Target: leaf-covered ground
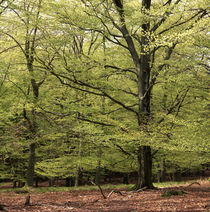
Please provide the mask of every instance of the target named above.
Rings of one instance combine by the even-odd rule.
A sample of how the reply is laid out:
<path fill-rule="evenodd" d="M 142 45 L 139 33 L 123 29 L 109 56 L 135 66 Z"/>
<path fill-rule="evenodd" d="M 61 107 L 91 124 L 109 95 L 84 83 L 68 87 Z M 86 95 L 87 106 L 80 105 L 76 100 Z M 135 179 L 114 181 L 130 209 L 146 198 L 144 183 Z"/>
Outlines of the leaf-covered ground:
<path fill-rule="evenodd" d="M 122 195 L 119 193 L 113 193 L 108 199 L 104 199 L 99 191 L 75 191 L 36 193 L 30 193 L 30 205 L 25 207 L 26 196 L 29 194 L 18 194 L 14 192 L 0 193 L 0 203 L 6 211 L 37 211 L 43 212 L 47 211 L 60 212 L 66 211 L 85 212 L 117 212 L 152 211 L 178 211 L 182 212 L 189 211 L 187 212 L 198 211 L 210 211 L 210 182 L 208 181 L 199 184 L 188 185 L 164 188 L 156 190 L 147 190 L 136 193 L 123 192 Z M 185 195 L 175 195 L 168 197 L 162 197 L 163 192 L 173 190 L 183 191 Z M 105 190 L 104 192 L 107 197 L 111 190 Z"/>

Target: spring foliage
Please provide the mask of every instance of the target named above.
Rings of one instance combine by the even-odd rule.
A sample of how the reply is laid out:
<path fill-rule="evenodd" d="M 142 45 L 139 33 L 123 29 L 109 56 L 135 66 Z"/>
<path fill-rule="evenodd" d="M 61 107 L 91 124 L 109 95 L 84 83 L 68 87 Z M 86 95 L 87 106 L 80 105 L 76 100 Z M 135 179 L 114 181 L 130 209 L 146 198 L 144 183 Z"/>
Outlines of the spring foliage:
<path fill-rule="evenodd" d="M 141 47 L 142 24 L 150 22 L 150 29 L 147 36 L 150 44 L 143 51 L 150 52 L 151 80 L 151 114 L 147 123 L 139 130 L 135 113 L 138 109 L 138 91 L 136 83 L 137 77 L 134 64 L 125 41 L 119 28 L 121 21 L 113 2 L 108 0 L 104 1 L 93 0 L 81 1 L 68 0 L 50 1 L 45 0 L 33 1 L 20 0 L 12 2 L 2 3 L 0 9 L 0 79 L 0 140 L 1 144 L 0 153 L 0 178 L 18 179 L 25 180 L 26 174 L 29 146 L 31 140 L 29 127 L 23 113 L 23 109 L 37 112 L 28 118 L 36 117 L 37 129 L 35 138 L 36 146 L 36 163 L 35 172 L 37 176 L 52 178 L 57 177 L 66 178 L 75 175 L 78 167 L 85 172 L 95 172 L 98 165 L 108 170 L 120 172 L 132 172 L 137 169 L 136 152 L 140 145 L 151 145 L 153 152 L 160 151 L 154 158 L 157 165 L 163 157 L 168 163 L 169 167 L 178 167 L 183 170 L 187 167 L 195 168 L 209 162 L 209 121 L 208 117 L 209 109 L 209 89 L 208 85 L 209 75 L 208 56 L 209 52 L 208 21 L 208 1 L 168 1 L 157 0 L 152 2 L 150 11 L 141 11 L 142 5 L 136 0 L 123 0 L 125 23 L 139 55 Z M 34 42 L 30 49 L 33 59 L 34 71 L 28 73 L 24 50 L 27 41 Z M 39 90 L 39 98 L 34 102 L 31 84 L 31 79 L 36 79 L 37 83 L 44 80 Z"/>

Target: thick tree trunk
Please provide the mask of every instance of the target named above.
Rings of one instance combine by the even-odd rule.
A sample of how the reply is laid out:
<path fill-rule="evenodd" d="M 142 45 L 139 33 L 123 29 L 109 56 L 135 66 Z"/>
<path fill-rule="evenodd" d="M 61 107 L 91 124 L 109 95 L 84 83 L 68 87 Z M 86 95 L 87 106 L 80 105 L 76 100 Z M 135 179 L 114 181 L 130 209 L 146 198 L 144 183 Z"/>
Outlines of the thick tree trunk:
<path fill-rule="evenodd" d="M 149 120 L 150 112 L 150 97 L 151 93 L 150 88 L 150 74 L 151 70 L 150 65 L 150 53 L 148 33 L 149 32 L 150 24 L 149 22 L 146 22 L 142 24 L 142 28 L 143 32 L 141 38 L 141 54 L 139 60 L 139 65 L 137 66 L 138 80 L 138 86 L 139 108 L 139 121 L 138 119 L 140 131 L 141 130 L 145 130 L 141 127 L 146 128 Z M 152 179 L 152 162 L 151 147 L 146 145 L 140 147 L 139 146 L 137 158 L 138 156 L 138 177 L 136 185 L 136 189 L 143 188 L 141 187 L 153 188 Z M 142 13 L 144 14 L 146 10 L 149 10 L 151 5 L 151 0 L 142 0 Z"/>
<path fill-rule="evenodd" d="M 152 182 L 152 159 L 151 150 L 150 146 L 140 146 L 138 152 L 138 176 L 136 185 L 135 189 L 137 190 L 140 188 L 146 187 L 149 188 L 154 188 Z"/>
<path fill-rule="evenodd" d="M 148 52 L 145 52 L 144 46 L 143 46 L 141 51 L 142 53 L 140 59 L 140 67 L 141 68 L 137 69 L 138 73 L 138 85 L 139 107 L 139 129 L 144 131 L 147 126 L 149 120 L 150 114 L 150 81 L 149 83 L 150 77 L 150 57 Z M 141 187 L 153 188 L 152 181 L 152 162 L 151 147 L 146 145 L 144 146 L 140 146 L 138 152 L 138 178 L 136 186 L 136 189 L 143 188 Z M 146 36 L 142 36 L 142 43 L 147 44 Z"/>
<path fill-rule="evenodd" d="M 141 46 L 141 52 L 140 57 L 137 51 L 132 36 L 131 37 L 127 28 L 125 18 L 123 1 L 113 0 L 119 14 L 121 23 L 122 24 L 121 31 L 126 42 L 131 56 L 135 65 L 138 78 L 138 103 L 139 107 L 138 116 L 138 120 L 139 130 L 144 131 L 145 133 L 145 129 L 149 120 L 150 112 L 150 97 L 151 93 L 150 89 L 150 74 L 151 70 L 150 63 L 150 41 L 149 39 L 150 23 L 147 19 L 142 25 Z M 143 187 L 152 188 L 152 163 L 151 146 L 140 146 L 137 154 L 138 160 L 138 177 L 136 185 L 136 189 Z M 151 6 L 151 0 L 142 0 L 142 14 L 147 16 Z"/>
<path fill-rule="evenodd" d="M 35 151 L 36 145 L 34 142 L 30 144 L 29 149 L 29 157 L 28 168 L 27 172 L 28 170 L 27 177 L 27 185 L 29 186 L 33 186 L 34 171 L 35 163 Z"/>

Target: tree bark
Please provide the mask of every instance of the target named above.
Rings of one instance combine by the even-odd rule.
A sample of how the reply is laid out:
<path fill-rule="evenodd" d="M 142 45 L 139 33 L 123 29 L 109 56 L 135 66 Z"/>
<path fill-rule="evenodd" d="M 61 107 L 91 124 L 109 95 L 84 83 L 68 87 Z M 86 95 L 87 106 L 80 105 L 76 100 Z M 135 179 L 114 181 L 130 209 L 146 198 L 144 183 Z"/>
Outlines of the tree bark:
<path fill-rule="evenodd" d="M 144 187 L 149 188 L 154 188 L 153 184 L 152 183 L 152 159 L 151 150 L 150 146 L 140 146 L 138 150 L 138 173 L 137 182 L 135 188 L 137 190 Z"/>
<path fill-rule="evenodd" d="M 101 174 L 101 160 L 102 152 L 101 147 L 100 145 L 98 152 L 98 164 L 96 168 L 95 182 L 98 186 L 100 184 Z"/>
<path fill-rule="evenodd" d="M 129 184 L 129 173 L 124 173 L 123 176 L 123 184 L 127 184 L 125 185 Z"/>
<path fill-rule="evenodd" d="M 75 176 L 75 185 L 73 186 L 78 187 L 80 185 L 81 177 L 81 170 L 80 165 L 78 165 Z"/>
<path fill-rule="evenodd" d="M 73 186 L 77 187 L 81 184 L 80 183 L 82 175 L 82 171 L 80 165 L 80 161 L 77 165 L 77 169 L 75 175 L 75 185 Z M 78 156 L 79 160 L 81 158 L 82 150 L 82 143 L 81 139 L 83 138 L 80 138 L 79 145 Z"/>
<path fill-rule="evenodd" d="M 34 171 L 35 163 L 35 154 L 36 144 L 33 142 L 32 142 L 29 147 L 29 160 L 28 164 L 27 177 L 27 185 L 29 186 L 33 186 Z"/>
<path fill-rule="evenodd" d="M 34 60 L 36 44 L 36 40 L 38 28 L 37 24 L 29 30 L 30 29 L 30 25 L 32 21 L 31 16 L 27 16 L 26 26 L 25 43 L 25 49 L 21 48 L 24 53 L 26 61 L 28 71 L 31 76 L 30 82 L 31 82 L 32 89 L 33 93 L 33 103 L 36 103 L 38 99 L 39 95 L 39 89 L 45 79 L 41 81 L 38 84 L 34 76 Z M 29 141 L 33 141 L 29 144 L 29 157 L 27 175 L 27 182 L 28 186 L 33 186 L 34 172 L 35 163 L 36 159 L 35 151 L 36 147 L 36 144 L 34 140 L 36 136 L 37 132 L 36 109 L 34 108 L 30 111 L 31 115 L 31 119 L 30 117 L 26 115 L 26 110 L 24 107 L 24 117 L 27 121 L 29 126 L 28 127 L 31 134 Z M 28 13 L 30 9 L 31 10 L 36 14 L 34 23 L 38 23 L 41 5 L 42 1 L 40 0 L 37 5 L 37 12 L 33 11 L 33 8 L 27 7 L 26 11 L 24 11 Z"/>
<path fill-rule="evenodd" d="M 160 177 L 160 182 L 164 182 L 165 180 L 165 170 L 166 172 L 165 167 L 165 159 L 163 158 L 161 162 L 161 166 Z"/>
<path fill-rule="evenodd" d="M 138 81 L 138 87 L 139 109 L 139 127 L 141 131 L 143 127 L 147 127 L 147 124 L 149 120 L 150 112 L 150 98 L 151 94 L 150 89 L 150 74 L 151 70 L 150 63 L 150 56 L 149 41 L 148 34 L 150 26 L 150 22 L 147 22 L 142 24 L 142 28 L 143 32 L 141 38 L 141 52 L 139 62 L 139 67 L 137 67 Z M 137 190 L 144 187 L 151 188 L 153 188 L 152 179 L 152 160 L 151 147 L 146 145 L 144 146 L 140 146 L 138 150 L 138 156 L 137 154 L 138 162 L 138 177 L 136 185 Z M 142 13 L 146 15 L 146 10 L 149 10 L 151 5 L 151 0 L 142 0 Z"/>
<path fill-rule="evenodd" d="M 121 23 L 122 24 L 121 28 L 121 32 L 126 42 L 131 56 L 135 65 L 138 78 L 138 103 L 139 107 L 138 114 L 138 120 L 139 130 L 145 130 L 141 128 L 146 126 L 149 120 L 150 112 L 150 97 L 151 93 L 150 88 L 150 74 L 151 70 L 150 63 L 150 50 L 149 46 L 150 46 L 149 38 L 150 22 L 148 21 L 142 24 L 141 47 L 141 52 L 139 56 L 134 43 L 133 39 L 128 30 L 126 24 L 123 5 L 123 1 L 119 0 L 120 1 L 114 0 L 115 5 L 119 14 Z M 140 146 L 138 150 L 137 156 L 138 166 L 138 178 L 136 184 L 136 189 L 143 188 L 141 187 L 153 188 L 152 181 L 152 161 L 151 148 L 148 144 L 148 146 Z M 142 0 L 142 14 L 147 15 L 147 11 L 150 10 L 151 4 L 151 0 Z"/>

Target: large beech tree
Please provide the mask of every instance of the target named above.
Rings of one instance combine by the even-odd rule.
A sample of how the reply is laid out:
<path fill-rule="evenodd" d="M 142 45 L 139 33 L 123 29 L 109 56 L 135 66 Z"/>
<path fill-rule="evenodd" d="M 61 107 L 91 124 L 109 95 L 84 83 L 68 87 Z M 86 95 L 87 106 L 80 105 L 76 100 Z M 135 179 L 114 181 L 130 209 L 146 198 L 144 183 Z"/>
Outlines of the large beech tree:
<path fill-rule="evenodd" d="M 64 84 L 70 87 L 91 94 L 89 95 L 103 96 L 107 100 L 106 104 L 116 105 L 115 111 L 121 109 L 121 120 L 125 112 L 131 116 L 133 120 L 133 124 L 131 128 L 140 134 L 141 140 L 137 148 L 136 153 L 138 164 L 138 178 L 136 184 L 136 189 L 143 187 L 152 188 L 152 160 L 153 154 L 151 149 L 152 143 L 147 139 L 151 137 L 151 123 L 156 124 L 152 127 L 160 125 L 165 121 L 165 117 L 172 114 L 178 115 L 190 88 L 180 89 L 179 93 L 171 101 L 165 109 L 165 114 L 163 117 L 155 115 L 154 106 L 151 110 L 151 101 L 153 87 L 157 84 L 160 75 L 164 81 L 164 75 L 169 75 L 171 67 L 173 67 L 172 58 L 174 57 L 177 46 L 186 44 L 186 35 L 191 36 L 194 31 L 198 32 L 203 29 L 199 27 L 200 22 L 208 16 L 207 3 L 202 5 L 200 1 L 193 1 L 191 2 L 179 0 L 159 1 L 146 0 L 138 1 L 115 0 L 111 1 L 96 1 L 82 0 L 80 1 L 65 1 L 59 4 L 60 8 L 56 12 L 56 16 L 66 31 L 68 27 L 72 30 L 70 34 L 74 34 L 75 29 L 80 36 L 75 36 L 73 50 L 80 50 L 77 56 L 77 65 L 70 64 L 66 50 L 66 46 L 61 53 L 57 52 L 60 58 L 60 65 L 63 69 L 45 63 L 46 68 Z M 116 124 L 96 121 L 94 115 L 90 118 L 79 116 L 81 120 L 87 121 L 107 127 L 114 127 Z M 104 45 L 106 42 L 105 60 L 96 55 L 103 51 L 100 47 Z M 133 86 L 126 86 L 117 80 L 118 75 L 125 82 Z M 117 144 L 117 146 L 122 151 L 126 152 L 123 147 Z M 126 128 L 120 127 L 124 136 Z M 121 58 L 114 61 L 114 55 Z M 85 39 L 77 39 L 81 36 L 85 36 Z M 91 35 L 88 40 L 87 34 Z M 123 121 L 127 122 L 125 116 Z M 96 80 L 96 76 L 101 78 Z M 98 70 L 94 69 L 98 66 Z"/>

